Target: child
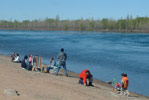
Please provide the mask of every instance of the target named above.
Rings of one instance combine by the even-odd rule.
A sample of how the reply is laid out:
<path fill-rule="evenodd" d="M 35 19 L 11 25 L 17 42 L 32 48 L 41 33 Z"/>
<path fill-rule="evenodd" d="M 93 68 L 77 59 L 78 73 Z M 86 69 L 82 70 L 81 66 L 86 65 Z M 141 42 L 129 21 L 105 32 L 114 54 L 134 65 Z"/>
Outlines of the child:
<path fill-rule="evenodd" d="M 114 87 L 113 86 L 113 90 L 117 92 L 118 93 L 122 92 L 121 91 L 121 84 L 120 83 L 116 83 Z"/>
<path fill-rule="evenodd" d="M 130 94 L 128 90 L 127 90 L 129 82 L 126 72 L 125 74 L 123 73 L 120 75 L 122 76 L 121 83 L 121 87 L 122 85 L 121 90 L 121 94 L 127 94 L 125 95 L 130 96 Z"/>

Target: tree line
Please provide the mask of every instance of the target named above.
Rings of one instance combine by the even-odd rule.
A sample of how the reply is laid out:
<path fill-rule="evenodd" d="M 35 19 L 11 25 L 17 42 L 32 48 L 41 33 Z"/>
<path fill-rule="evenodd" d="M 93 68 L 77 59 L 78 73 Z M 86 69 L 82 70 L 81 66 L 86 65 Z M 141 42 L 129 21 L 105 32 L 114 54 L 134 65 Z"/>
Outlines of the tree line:
<path fill-rule="evenodd" d="M 128 16 L 124 19 L 122 18 L 117 20 L 111 19 L 113 18 L 107 19 L 109 18 L 104 18 L 100 20 L 101 19 L 96 19 L 96 20 L 92 18 L 90 19 L 85 19 L 69 20 L 60 20 L 58 15 L 57 15 L 55 19 L 50 18 L 46 18 L 43 20 L 26 20 L 20 21 L 16 20 L 12 21 L 4 20 L 0 20 L 0 29 L 6 29 L 23 30 L 67 30 L 84 31 L 115 31 L 132 32 L 149 32 L 149 17 L 140 17 L 132 18 L 132 16 Z"/>

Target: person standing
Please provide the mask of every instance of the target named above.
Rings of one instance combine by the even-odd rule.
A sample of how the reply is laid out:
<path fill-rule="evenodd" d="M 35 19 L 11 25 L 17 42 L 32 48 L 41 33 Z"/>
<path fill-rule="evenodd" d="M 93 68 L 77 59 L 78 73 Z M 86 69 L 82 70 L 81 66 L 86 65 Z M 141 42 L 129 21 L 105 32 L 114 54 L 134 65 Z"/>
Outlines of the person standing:
<path fill-rule="evenodd" d="M 65 53 L 63 48 L 61 48 L 60 51 L 61 51 L 57 57 L 58 61 L 59 60 L 58 64 L 58 68 L 56 72 L 56 75 L 58 75 L 58 73 L 61 67 L 62 66 L 65 72 L 66 77 L 68 77 L 67 69 L 66 68 L 66 64 L 67 54 Z"/>
<path fill-rule="evenodd" d="M 130 96 L 130 94 L 128 90 L 127 90 L 129 82 L 126 72 L 125 74 L 123 73 L 120 75 L 122 76 L 121 83 L 121 95 L 126 94 L 128 96 Z"/>

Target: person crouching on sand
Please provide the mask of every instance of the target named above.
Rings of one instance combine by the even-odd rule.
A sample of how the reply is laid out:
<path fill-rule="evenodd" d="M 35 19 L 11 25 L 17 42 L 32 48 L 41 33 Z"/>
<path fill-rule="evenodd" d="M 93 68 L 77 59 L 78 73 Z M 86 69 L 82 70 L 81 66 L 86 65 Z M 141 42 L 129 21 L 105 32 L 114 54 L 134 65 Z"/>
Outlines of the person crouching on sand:
<path fill-rule="evenodd" d="M 86 86 L 94 86 L 92 84 L 93 80 L 93 76 L 92 75 L 88 69 L 86 69 L 82 71 L 79 76 L 80 78 L 79 82 L 80 84 L 84 84 Z M 88 83 L 87 81 L 88 78 Z"/>
<path fill-rule="evenodd" d="M 130 94 L 128 90 L 127 90 L 129 82 L 126 72 L 125 74 L 123 73 L 120 75 L 122 76 L 121 83 L 121 87 L 122 85 L 121 90 L 121 95 L 126 94 L 124 95 L 130 96 Z"/>

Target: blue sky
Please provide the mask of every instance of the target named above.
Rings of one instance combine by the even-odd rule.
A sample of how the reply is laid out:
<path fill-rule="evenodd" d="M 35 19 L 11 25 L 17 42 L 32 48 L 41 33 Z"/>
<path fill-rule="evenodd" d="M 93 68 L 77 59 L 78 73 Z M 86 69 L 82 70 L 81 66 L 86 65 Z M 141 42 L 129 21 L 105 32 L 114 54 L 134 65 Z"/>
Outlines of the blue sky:
<path fill-rule="evenodd" d="M 0 21 L 1 19 L 6 20 L 12 20 L 16 19 L 19 20 L 30 19 L 28 20 L 37 19 L 43 19 L 48 17 L 49 18 L 55 18 L 57 14 L 58 15 L 60 16 L 60 19 L 72 19 L 72 20 L 76 19 L 85 18 L 83 19 L 90 18 L 98 19 L 107 18 L 111 18 L 115 19 L 122 18 L 126 18 L 127 15 L 132 15 L 133 17 L 140 16 L 149 16 L 149 0 L 0 0 Z"/>

